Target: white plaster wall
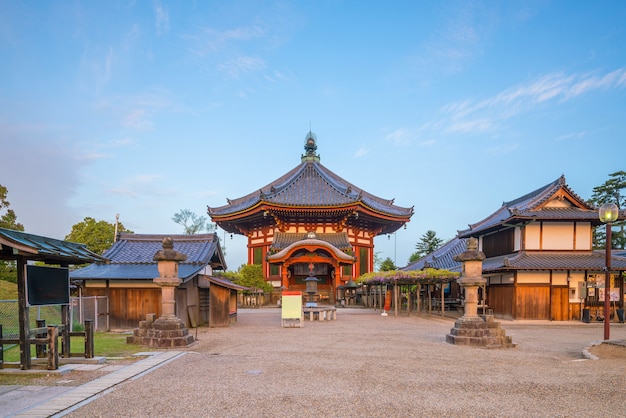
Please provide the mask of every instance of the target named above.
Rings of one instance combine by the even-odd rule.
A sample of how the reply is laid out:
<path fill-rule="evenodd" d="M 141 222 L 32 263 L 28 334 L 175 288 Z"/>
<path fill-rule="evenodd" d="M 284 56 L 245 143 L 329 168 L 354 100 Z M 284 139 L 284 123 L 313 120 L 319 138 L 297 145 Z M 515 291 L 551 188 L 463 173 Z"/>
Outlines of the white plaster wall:
<path fill-rule="evenodd" d="M 526 284 L 530 283 L 537 284 L 550 284 L 550 276 L 549 272 L 531 272 L 519 271 L 517 277 L 517 284 Z"/>
<path fill-rule="evenodd" d="M 544 222 L 542 229 L 542 250 L 574 250 L 574 224 L 570 222 L 565 223 L 559 222 Z"/>

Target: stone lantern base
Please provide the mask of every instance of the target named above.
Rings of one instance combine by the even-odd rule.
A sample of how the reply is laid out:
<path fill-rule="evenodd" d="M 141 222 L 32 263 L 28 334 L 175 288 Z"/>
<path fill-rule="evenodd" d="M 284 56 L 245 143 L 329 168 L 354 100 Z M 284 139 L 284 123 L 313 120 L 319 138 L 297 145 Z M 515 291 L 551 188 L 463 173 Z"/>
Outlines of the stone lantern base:
<path fill-rule="evenodd" d="M 132 336 L 127 337 L 127 343 L 132 344 L 139 344 L 157 348 L 168 348 L 185 347 L 191 345 L 194 341 L 194 337 L 190 335 L 182 320 L 176 317 L 161 317 L 155 321 L 156 314 L 148 314 L 145 321 L 140 321 L 139 328 L 135 329 Z"/>
<path fill-rule="evenodd" d="M 512 342 L 512 338 L 505 335 L 505 330 L 501 328 L 500 323 L 495 321 L 492 315 L 484 315 L 473 317 L 463 317 L 457 320 L 454 327 L 446 337 L 446 341 L 451 344 L 472 346 L 490 348 L 513 348 L 517 346 Z"/>

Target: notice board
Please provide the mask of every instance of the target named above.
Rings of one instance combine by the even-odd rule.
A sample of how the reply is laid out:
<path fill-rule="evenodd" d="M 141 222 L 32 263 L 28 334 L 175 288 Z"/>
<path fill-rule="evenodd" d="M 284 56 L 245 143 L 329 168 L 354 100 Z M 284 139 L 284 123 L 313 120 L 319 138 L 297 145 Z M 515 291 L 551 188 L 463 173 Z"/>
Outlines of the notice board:
<path fill-rule="evenodd" d="M 303 327 L 302 292 L 299 291 L 282 291 L 281 313 L 282 325 L 284 327 L 294 327 L 292 326 Z"/>

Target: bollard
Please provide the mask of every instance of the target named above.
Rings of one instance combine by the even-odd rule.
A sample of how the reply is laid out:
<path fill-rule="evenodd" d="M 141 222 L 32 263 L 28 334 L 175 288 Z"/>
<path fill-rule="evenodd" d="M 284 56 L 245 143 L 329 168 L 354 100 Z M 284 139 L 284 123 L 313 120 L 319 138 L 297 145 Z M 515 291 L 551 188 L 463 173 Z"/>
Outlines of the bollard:
<path fill-rule="evenodd" d="M 48 355 L 47 370 L 58 370 L 58 352 L 57 348 L 58 342 L 58 328 L 55 326 L 47 326 L 48 334 L 48 345 L 49 343 Z"/>
<path fill-rule="evenodd" d="M 2 342 L 3 335 L 2 332 L 2 324 L 0 324 L 0 369 L 3 369 L 4 367 L 4 361 L 3 352 L 4 350 Z"/>
<path fill-rule="evenodd" d="M 85 358 L 94 358 L 94 341 L 93 320 L 85 320 L 84 326 L 85 328 L 85 337 L 84 341 L 85 343 Z"/>

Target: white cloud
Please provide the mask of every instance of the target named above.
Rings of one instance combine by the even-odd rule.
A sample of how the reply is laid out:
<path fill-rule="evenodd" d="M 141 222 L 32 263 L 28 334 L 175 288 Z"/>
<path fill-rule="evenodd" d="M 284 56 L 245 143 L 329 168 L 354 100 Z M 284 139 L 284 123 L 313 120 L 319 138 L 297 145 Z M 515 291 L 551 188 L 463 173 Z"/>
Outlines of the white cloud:
<path fill-rule="evenodd" d="M 368 149 L 363 146 L 361 146 L 356 152 L 354 155 L 354 158 L 360 158 L 368 154 L 369 153 L 369 149 Z"/>
<path fill-rule="evenodd" d="M 224 62 L 218 66 L 219 70 L 228 74 L 233 77 L 238 77 L 240 74 L 263 69 L 265 68 L 265 63 L 261 58 L 242 55 L 232 60 Z"/>
<path fill-rule="evenodd" d="M 602 75 L 584 74 L 569 74 L 555 73 L 547 74 L 528 83 L 506 89 L 492 97 L 477 101 L 467 99 L 445 105 L 441 110 L 442 118 L 431 123 L 432 127 L 441 126 L 448 132 L 477 133 L 482 133 L 493 130 L 500 126 L 500 122 L 519 114 L 532 111 L 537 104 L 560 103 L 574 99 L 582 94 L 600 90 L 618 89 L 626 87 L 626 69 L 621 68 L 612 72 Z"/>
<path fill-rule="evenodd" d="M 122 124 L 126 127 L 143 131 L 152 129 L 154 125 L 153 122 L 148 119 L 145 109 L 140 108 L 138 109 L 134 109 L 130 111 L 125 115 L 123 119 Z"/>
<path fill-rule="evenodd" d="M 587 132 L 579 132 L 577 133 L 573 133 L 561 135 L 556 138 L 555 137 L 555 141 L 561 141 L 572 140 L 581 139 L 587 136 Z"/>
<path fill-rule="evenodd" d="M 154 2 L 155 22 L 156 27 L 158 35 L 169 29 L 169 16 L 168 11 L 159 3 L 161 2 Z"/>
<path fill-rule="evenodd" d="M 402 128 L 394 131 L 385 136 L 385 141 L 390 142 L 397 146 L 405 146 L 409 144 L 411 139 L 410 132 L 406 129 Z"/>

